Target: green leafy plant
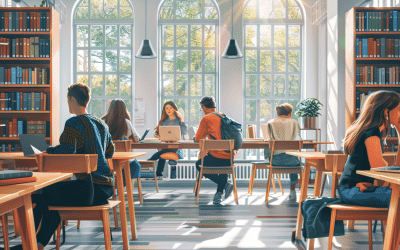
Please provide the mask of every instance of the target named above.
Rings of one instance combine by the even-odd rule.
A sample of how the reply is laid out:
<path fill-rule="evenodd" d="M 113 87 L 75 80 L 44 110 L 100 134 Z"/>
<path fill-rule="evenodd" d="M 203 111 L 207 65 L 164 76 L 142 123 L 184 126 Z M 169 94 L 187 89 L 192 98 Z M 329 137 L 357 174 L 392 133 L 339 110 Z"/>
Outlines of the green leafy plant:
<path fill-rule="evenodd" d="M 321 115 L 319 112 L 322 109 L 320 108 L 324 105 L 317 99 L 315 98 L 308 98 L 304 100 L 303 100 L 296 105 L 297 109 L 296 113 L 294 114 L 298 117 L 317 117 Z"/>

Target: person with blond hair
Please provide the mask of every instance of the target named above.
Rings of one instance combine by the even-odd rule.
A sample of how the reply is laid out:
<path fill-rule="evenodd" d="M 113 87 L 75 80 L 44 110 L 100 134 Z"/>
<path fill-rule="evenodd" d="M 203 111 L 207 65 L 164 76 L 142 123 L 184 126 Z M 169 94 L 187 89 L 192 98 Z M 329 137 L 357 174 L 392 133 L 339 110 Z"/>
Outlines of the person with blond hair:
<path fill-rule="evenodd" d="M 288 103 L 284 103 L 276 106 L 276 110 L 278 117 L 274 119 L 269 120 L 267 124 L 267 138 L 274 140 L 294 140 L 298 136 L 300 132 L 300 128 L 298 122 L 290 117 L 292 117 L 293 106 Z M 275 150 L 272 165 L 279 166 L 299 166 L 300 164 L 298 157 L 292 156 L 287 154 L 282 150 Z M 297 182 L 298 177 L 297 173 L 293 174 L 290 174 L 290 189 L 289 200 L 296 201 L 296 194 L 295 189 Z M 264 150 L 265 160 L 270 159 L 271 155 L 271 150 L 266 149 Z"/>
<path fill-rule="evenodd" d="M 355 173 L 359 170 L 368 170 L 375 168 L 387 166 L 388 164 L 383 157 L 383 144 L 386 140 L 390 126 L 393 125 L 399 133 L 400 129 L 400 96 L 395 91 L 385 91 L 381 90 L 370 94 L 359 116 L 353 124 L 347 129 L 344 141 L 343 140 L 344 153 L 348 155 L 339 183 L 339 194 L 342 201 L 348 204 L 353 205 L 376 207 L 389 207 L 391 196 L 391 190 L 388 186 L 384 187 L 373 186 L 374 179 Z M 400 150 L 398 150 L 395 166 L 400 166 Z"/>

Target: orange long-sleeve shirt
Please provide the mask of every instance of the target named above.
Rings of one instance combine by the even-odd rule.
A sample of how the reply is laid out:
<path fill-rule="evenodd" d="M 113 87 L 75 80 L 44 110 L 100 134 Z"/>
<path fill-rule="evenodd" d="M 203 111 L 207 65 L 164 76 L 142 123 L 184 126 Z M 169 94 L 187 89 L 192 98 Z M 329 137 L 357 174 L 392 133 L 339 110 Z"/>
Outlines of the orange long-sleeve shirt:
<path fill-rule="evenodd" d="M 211 135 L 217 140 L 222 140 L 221 131 L 221 118 L 214 114 L 211 113 L 206 115 L 201 119 L 200 124 L 195 137 L 195 141 L 197 141 L 197 142 L 202 139 L 207 139 L 208 136 Z M 230 159 L 230 154 L 224 151 L 210 151 L 211 155 L 217 158 L 224 159 Z M 223 115 L 222 113 L 219 114 Z"/>

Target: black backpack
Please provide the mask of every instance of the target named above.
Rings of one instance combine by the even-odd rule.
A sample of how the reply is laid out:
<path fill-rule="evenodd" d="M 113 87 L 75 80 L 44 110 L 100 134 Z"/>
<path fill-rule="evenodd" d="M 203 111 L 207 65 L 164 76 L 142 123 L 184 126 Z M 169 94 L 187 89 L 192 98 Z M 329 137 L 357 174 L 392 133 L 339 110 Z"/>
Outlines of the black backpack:
<path fill-rule="evenodd" d="M 238 123 L 224 114 L 224 116 L 222 116 L 215 112 L 212 113 L 222 118 L 221 119 L 221 136 L 223 140 L 228 140 L 233 139 L 234 141 L 234 149 L 236 150 L 241 148 L 242 144 L 242 128 L 241 124 Z"/>

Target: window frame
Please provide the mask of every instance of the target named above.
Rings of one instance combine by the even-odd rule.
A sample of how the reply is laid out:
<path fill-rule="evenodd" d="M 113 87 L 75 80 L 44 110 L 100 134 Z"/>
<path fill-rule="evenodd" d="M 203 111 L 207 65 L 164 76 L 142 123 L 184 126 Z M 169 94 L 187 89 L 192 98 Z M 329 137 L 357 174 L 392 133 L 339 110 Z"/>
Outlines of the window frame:
<path fill-rule="evenodd" d="M 88 112 L 92 114 L 92 107 L 93 101 L 102 101 L 102 115 L 106 114 L 110 101 L 116 98 L 121 98 L 125 102 L 130 100 L 132 104 L 127 107 L 131 110 L 130 114 L 132 122 L 134 122 L 134 90 L 135 86 L 134 81 L 134 47 L 135 43 L 134 36 L 134 10 L 130 0 L 125 0 L 129 6 L 124 5 L 120 5 L 120 0 L 117 1 L 117 19 L 94 19 L 90 18 L 91 10 L 90 6 L 91 0 L 88 0 L 88 19 L 76 19 L 75 17 L 79 7 L 87 7 L 79 5 L 86 0 L 80 0 L 75 6 L 72 17 L 73 49 L 72 63 L 73 73 L 73 83 L 78 82 L 78 76 L 88 75 L 88 85 L 92 90 L 91 83 L 91 76 L 103 76 L 103 84 L 102 88 L 103 94 L 101 97 L 91 95 L 91 99 L 88 106 Z M 103 38 L 102 40 L 103 46 L 99 47 L 91 46 L 91 26 L 102 26 L 103 34 Z M 131 45 L 126 47 L 120 47 L 120 26 L 131 26 Z M 112 47 L 106 46 L 106 26 L 117 26 L 117 46 Z M 91 52 L 98 50 L 102 51 L 102 71 L 92 71 L 90 66 L 91 64 Z M 126 72 L 120 71 L 120 53 L 125 50 L 130 50 L 131 66 L 131 70 Z M 78 47 L 78 42 L 77 38 L 78 32 L 78 26 L 82 25 L 86 25 L 88 28 L 88 46 L 84 47 Z M 117 60 L 116 71 L 106 71 L 106 52 L 111 50 L 117 51 Z M 107 75 L 117 76 L 117 92 L 116 96 L 106 96 L 107 86 L 106 88 Z M 79 50 L 86 51 L 88 54 L 87 59 L 88 72 L 78 72 L 78 62 L 77 64 L 78 52 Z M 121 95 L 121 75 L 131 75 L 130 89 L 131 87 L 130 97 L 124 96 Z M 120 19 L 120 8 L 130 7 L 132 11 L 132 18 L 128 19 Z"/>
<path fill-rule="evenodd" d="M 218 6 L 214 0 L 209 0 L 213 5 L 217 12 L 217 19 L 205 19 L 205 7 L 205 0 L 198 0 L 202 2 L 202 15 L 200 19 L 175 19 L 176 7 L 175 0 L 174 0 L 173 11 L 173 19 L 161 19 L 160 16 L 163 5 L 167 0 L 160 2 L 158 14 L 157 16 L 158 20 L 157 24 L 158 32 L 158 57 L 158 83 L 157 85 L 158 101 L 160 107 L 157 108 L 158 112 L 157 118 L 161 116 L 163 104 L 167 100 L 172 100 L 178 105 L 177 100 L 187 100 L 187 115 L 183 113 L 185 122 L 188 127 L 193 126 L 198 126 L 198 122 L 190 122 L 191 116 L 190 112 L 192 100 L 199 100 L 204 96 L 191 96 L 191 76 L 196 75 L 201 75 L 202 85 L 202 93 L 205 93 L 205 81 L 207 75 L 215 75 L 215 85 L 214 87 L 215 93 L 214 97 L 218 108 L 219 104 L 220 86 L 219 72 L 220 70 L 220 56 L 219 52 L 220 48 L 220 12 Z M 191 62 L 191 51 L 201 51 L 202 57 L 202 62 L 205 61 L 206 51 L 210 50 L 215 52 L 215 72 L 206 72 L 203 63 L 201 72 L 193 72 L 190 70 Z M 178 50 L 184 50 L 188 52 L 188 70 L 184 72 L 176 72 L 176 58 Z M 201 47 L 191 47 L 191 25 L 201 25 L 202 29 L 202 43 Z M 174 52 L 174 72 L 163 72 L 163 52 L 166 50 L 170 50 Z M 163 26 L 170 25 L 174 27 L 174 45 L 171 47 L 163 47 Z M 176 47 L 176 33 L 177 27 L 182 25 L 187 26 L 187 47 Z M 164 75 L 174 75 L 174 94 L 172 97 L 168 96 L 164 96 L 163 85 L 163 79 Z M 213 25 L 215 29 L 215 47 L 205 47 L 205 25 Z M 181 96 L 177 95 L 177 83 L 175 79 L 177 75 L 187 75 L 187 96 Z M 198 150 L 188 150 L 186 155 L 185 160 L 197 160 L 197 154 Z M 200 105 L 199 103 L 198 109 L 200 109 Z"/>
<path fill-rule="evenodd" d="M 277 117 L 275 113 L 276 102 L 282 101 L 286 102 L 292 100 L 300 101 L 302 88 L 304 84 L 302 78 L 304 70 L 302 66 L 304 47 L 303 39 L 305 22 L 304 19 L 304 14 L 300 4 L 295 0 L 296 4 L 300 11 L 301 18 L 297 19 L 288 19 L 289 9 L 289 2 L 286 0 L 286 4 L 285 8 L 286 14 L 285 18 L 271 18 L 265 19 L 259 18 L 259 12 L 258 10 L 256 19 L 245 19 L 244 14 L 247 6 L 253 0 L 249 0 L 245 3 L 242 14 L 243 22 L 242 28 L 243 36 L 243 112 L 244 134 L 247 135 L 247 127 L 250 125 L 256 125 L 257 130 L 256 134 L 261 138 L 261 128 L 260 124 L 264 124 L 269 121 L 261 121 L 261 100 L 270 101 L 270 115 L 269 120 Z M 260 50 L 265 50 L 270 51 L 271 59 L 271 72 L 260 72 Z M 246 71 L 246 50 L 252 50 L 257 52 L 257 68 L 255 72 L 250 72 Z M 257 42 L 256 46 L 246 46 L 246 25 L 257 25 Z M 270 33 L 271 44 L 268 48 L 260 46 L 260 25 L 269 25 L 271 30 Z M 274 96 L 274 77 L 278 75 L 285 75 L 285 96 Z M 285 26 L 285 47 L 274 47 L 274 33 L 276 26 Z M 289 63 L 288 52 L 294 50 L 299 51 L 299 72 L 288 72 Z M 275 69 L 274 52 L 281 50 L 285 50 L 285 72 L 277 72 Z M 299 47 L 289 47 L 289 25 L 299 25 Z M 271 75 L 270 95 L 265 97 L 260 95 L 260 83 L 262 75 Z M 249 75 L 256 75 L 257 81 L 255 96 L 247 96 L 246 89 L 246 77 Z M 297 98 L 289 96 L 289 77 L 294 75 L 298 76 L 299 86 L 299 93 Z M 256 117 L 255 121 L 247 121 L 246 116 L 247 102 L 252 100 L 256 101 Z M 250 160 L 262 160 L 264 157 L 262 150 L 250 149 L 243 153 L 243 159 L 248 161 L 250 152 L 253 152 L 253 158 Z M 293 106 L 292 118 L 297 119 L 294 113 L 297 107 Z M 259 2 L 266 0 L 255 0 Z"/>

